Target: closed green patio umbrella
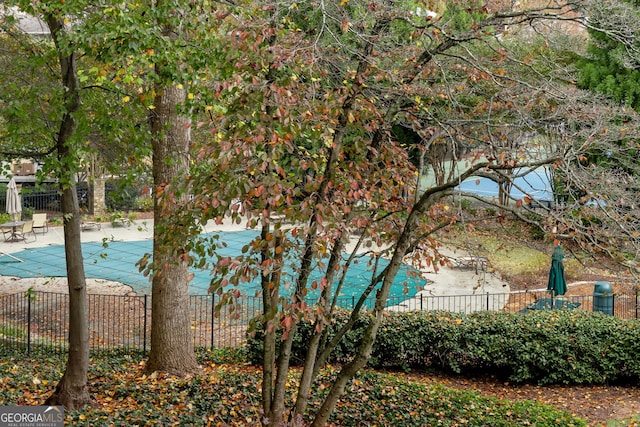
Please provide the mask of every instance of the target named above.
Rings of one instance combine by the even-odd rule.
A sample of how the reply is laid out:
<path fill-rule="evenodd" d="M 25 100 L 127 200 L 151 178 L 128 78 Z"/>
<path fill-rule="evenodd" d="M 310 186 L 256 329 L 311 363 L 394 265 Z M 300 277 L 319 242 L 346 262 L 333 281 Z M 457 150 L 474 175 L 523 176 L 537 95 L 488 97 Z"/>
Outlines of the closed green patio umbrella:
<path fill-rule="evenodd" d="M 552 255 L 552 261 L 549 276 L 547 290 L 551 291 L 552 295 L 564 295 L 567 290 L 567 286 L 564 271 L 563 261 L 564 255 L 561 246 L 558 244 L 555 248 Z"/>

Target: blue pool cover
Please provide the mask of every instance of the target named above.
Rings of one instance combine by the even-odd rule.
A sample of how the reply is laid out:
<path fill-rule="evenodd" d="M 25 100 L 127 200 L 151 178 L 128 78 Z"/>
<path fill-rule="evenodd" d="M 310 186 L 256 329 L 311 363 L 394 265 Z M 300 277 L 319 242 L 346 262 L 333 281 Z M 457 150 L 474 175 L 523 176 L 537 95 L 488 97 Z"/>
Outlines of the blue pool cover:
<path fill-rule="evenodd" d="M 82 244 L 86 278 L 98 278 L 120 282 L 131 286 L 139 295 L 152 293 L 150 279 L 139 272 L 136 262 L 146 254 L 152 252 L 152 240 L 141 240 L 139 241 L 122 241 L 108 242 L 107 246 L 100 242 L 88 242 Z M 64 248 L 63 244 L 43 247 L 28 249 L 11 254 L 25 261 L 21 263 L 6 257 L 0 258 L 0 275 L 25 277 L 66 277 Z M 345 297 L 358 296 L 369 283 L 372 272 L 368 257 L 350 266 L 341 294 Z M 425 281 L 412 269 L 404 265 L 399 272 L 390 293 L 391 297 L 410 297 L 415 295 L 419 287 L 424 286 Z M 217 251 L 221 255 L 227 256 L 240 255 L 242 248 L 256 236 L 256 231 L 247 230 L 238 232 L 226 232 L 214 233 L 220 236 L 220 241 L 225 242 L 227 246 Z M 194 295 L 204 295 L 208 293 L 211 277 L 209 271 L 193 269 L 194 277 L 190 284 L 190 293 Z M 246 295 L 254 295 L 259 287 L 258 280 L 245 284 L 240 288 Z M 382 270 L 387 264 L 387 260 L 380 260 L 378 271 Z M 319 272 L 314 278 L 319 278 Z"/>

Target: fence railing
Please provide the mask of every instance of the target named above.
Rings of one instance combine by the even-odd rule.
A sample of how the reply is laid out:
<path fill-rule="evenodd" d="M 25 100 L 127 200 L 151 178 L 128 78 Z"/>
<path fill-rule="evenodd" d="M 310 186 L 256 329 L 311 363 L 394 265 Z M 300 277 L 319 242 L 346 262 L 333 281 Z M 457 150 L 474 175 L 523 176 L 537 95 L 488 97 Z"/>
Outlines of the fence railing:
<path fill-rule="evenodd" d="M 469 313 L 476 311 L 496 311 L 521 312 L 559 308 L 570 308 L 589 311 L 599 311 L 625 319 L 639 319 L 639 299 L 637 289 L 633 287 L 623 293 L 616 293 L 603 301 L 592 296 L 566 296 L 551 298 L 548 292 L 542 291 L 513 292 L 500 294 L 482 293 L 471 295 L 399 297 L 389 299 L 387 308 L 394 311 L 427 310 L 439 310 Z M 44 345 L 61 350 L 66 347 L 68 328 L 68 295 L 60 293 L 38 292 L 35 293 L 0 295 L 0 343 L 5 347 L 24 348 L 27 353 L 35 346 Z M 151 295 L 88 295 L 90 345 L 93 350 L 113 348 L 133 348 L 148 351 L 150 343 L 151 307 Z M 213 295 L 195 295 L 190 297 L 191 332 L 194 346 L 207 348 L 236 347 L 245 343 L 249 321 L 261 312 L 263 300 L 259 297 L 244 297 L 232 308 L 215 309 L 220 297 Z M 345 309 L 353 309 L 358 299 L 349 297 L 338 300 L 338 305 Z M 371 307 L 374 300 L 369 300 L 365 306 Z"/>

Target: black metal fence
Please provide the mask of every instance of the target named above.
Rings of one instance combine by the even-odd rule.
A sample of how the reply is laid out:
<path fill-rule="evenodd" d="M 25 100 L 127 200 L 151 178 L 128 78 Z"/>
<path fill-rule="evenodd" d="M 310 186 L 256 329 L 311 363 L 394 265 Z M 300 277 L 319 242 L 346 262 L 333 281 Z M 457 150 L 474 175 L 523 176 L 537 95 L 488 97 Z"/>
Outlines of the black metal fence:
<path fill-rule="evenodd" d="M 393 298 L 388 301 L 388 309 L 394 311 L 427 310 L 438 310 L 470 313 L 476 311 L 497 311 L 520 312 L 558 308 L 569 308 L 590 311 L 599 311 L 625 319 L 639 319 L 639 299 L 636 287 L 630 287 L 626 290 L 609 296 L 605 300 L 591 296 L 565 296 L 553 298 L 546 291 L 526 292 L 515 292 L 499 294 L 482 293 L 471 295 L 404 297 Z M 68 331 L 68 295 L 60 293 L 38 292 L 37 293 L 0 295 L 0 343 L 6 347 L 23 348 L 28 353 L 32 347 L 42 345 L 61 350 L 65 349 Z M 89 319 L 90 345 L 92 349 L 132 348 L 148 351 L 150 342 L 151 297 L 147 295 L 89 295 Z M 190 305 L 192 338 L 195 346 L 208 348 L 237 347 L 246 342 L 246 333 L 250 320 L 261 312 L 262 299 L 258 297 L 245 297 L 236 305 L 216 310 L 219 296 L 211 295 L 191 296 Z M 352 309 L 357 301 L 354 297 L 339 300 L 339 306 L 346 309 Z M 371 307 L 371 300 L 365 306 Z"/>
<path fill-rule="evenodd" d="M 61 212 L 61 194 L 59 190 L 50 188 L 36 190 L 30 187 L 25 186 L 22 190 L 21 195 L 22 210 L 32 210 L 38 212 L 44 212 L 57 213 Z M 84 187 L 77 187 L 77 194 L 80 207 L 85 209 L 88 205 L 88 188 Z M 0 191 L 0 212 L 5 212 L 6 200 L 6 192 Z"/>
<path fill-rule="evenodd" d="M 21 200 L 23 211 L 28 210 L 32 210 L 38 212 L 48 212 L 53 214 L 61 212 L 61 193 L 58 189 L 51 186 L 43 187 L 36 187 L 28 185 L 23 185 L 21 192 Z M 137 200 L 141 195 L 144 187 L 122 187 L 110 181 L 105 184 L 105 204 L 109 210 L 134 210 L 138 209 Z M 90 194 L 89 187 L 84 183 L 79 183 L 76 190 L 80 209 L 88 208 Z M 6 184 L 4 190 L 0 187 L 0 213 L 4 213 L 6 204 Z"/>

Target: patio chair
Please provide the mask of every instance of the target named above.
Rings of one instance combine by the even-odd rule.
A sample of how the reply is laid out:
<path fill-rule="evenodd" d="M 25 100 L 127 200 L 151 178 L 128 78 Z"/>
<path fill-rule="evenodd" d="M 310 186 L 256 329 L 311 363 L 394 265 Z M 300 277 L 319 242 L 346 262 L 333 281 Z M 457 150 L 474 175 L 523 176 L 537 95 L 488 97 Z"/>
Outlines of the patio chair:
<path fill-rule="evenodd" d="M 30 221 L 26 221 L 22 226 L 22 228 L 16 230 L 14 234 L 16 239 L 27 241 L 27 236 L 32 233 L 34 240 L 38 240 L 35 232 L 33 228 L 33 222 L 32 220 Z"/>
<path fill-rule="evenodd" d="M 42 230 L 42 234 L 44 234 L 48 232 L 48 223 L 47 214 L 45 213 L 34 213 L 32 218 L 33 220 L 33 225 L 34 233 L 38 230 Z"/>
<path fill-rule="evenodd" d="M 11 237 L 13 233 L 13 228 L 11 227 L 2 227 L 0 230 L 2 231 L 3 235 L 5 241 L 8 241 Z"/>

